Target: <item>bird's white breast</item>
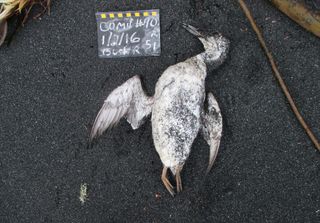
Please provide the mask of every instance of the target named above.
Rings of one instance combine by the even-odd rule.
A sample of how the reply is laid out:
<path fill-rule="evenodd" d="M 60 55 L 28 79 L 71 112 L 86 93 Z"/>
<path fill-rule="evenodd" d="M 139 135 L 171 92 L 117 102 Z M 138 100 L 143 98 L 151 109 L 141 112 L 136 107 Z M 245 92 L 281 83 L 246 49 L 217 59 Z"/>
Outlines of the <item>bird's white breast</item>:
<path fill-rule="evenodd" d="M 154 143 L 157 151 L 164 165 L 172 168 L 178 165 L 183 165 L 186 159 L 188 158 L 192 144 L 198 133 L 201 124 L 200 117 L 205 94 L 204 80 L 206 73 L 205 65 L 201 61 L 197 61 L 195 57 L 186 61 L 170 67 L 165 71 L 158 81 L 154 98 L 154 103 L 152 113 L 152 126 Z"/>

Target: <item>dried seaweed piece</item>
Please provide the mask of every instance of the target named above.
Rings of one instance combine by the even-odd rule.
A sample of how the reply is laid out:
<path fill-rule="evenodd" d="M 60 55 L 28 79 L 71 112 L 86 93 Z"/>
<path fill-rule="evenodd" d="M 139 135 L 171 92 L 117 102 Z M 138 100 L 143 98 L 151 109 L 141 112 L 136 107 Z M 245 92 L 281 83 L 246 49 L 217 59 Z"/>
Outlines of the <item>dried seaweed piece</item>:
<path fill-rule="evenodd" d="M 2 23 L 0 20 L 0 46 L 2 45 L 6 37 L 7 33 L 7 23 L 6 21 L 2 21 Z"/>
<path fill-rule="evenodd" d="M 19 27 L 25 23 L 28 17 L 30 12 L 34 5 L 40 5 L 43 10 L 34 18 L 37 18 L 47 11 L 50 12 L 50 6 L 51 0 L 0 0 L 0 47 L 2 43 L 3 44 L 5 37 L 6 39 L 7 31 L 7 26 L 6 22 L 10 17 L 17 16 L 19 21 L 16 26 L 13 33 L 10 37 L 12 40 L 12 36 Z"/>
<path fill-rule="evenodd" d="M 300 25 L 307 30 L 311 32 L 315 35 L 319 37 L 320 37 L 320 15 L 311 10 L 303 4 L 298 2 L 295 0 L 271 0 L 271 1 L 275 6 L 289 17 Z M 315 7 L 319 7 L 320 3 L 315 1 L 314 3 Z"/>
<path fill-rule="evenodd" d="M 21 13 L 23 9 L 27 6 L 28 3 L 32 3 L 34 1 L 30 0 L 0 0 L 1 7 L 0 8 L 0 21 L 6 20 L 7 19 L 15 14 L 16 12 Z"/>
<path fill-rule="evenodd" d="M 88 184 L 86 183 L 82 183 L 80 186 L 80 194 L 79 199 L 82 205 L 83 205 L 88 198 Z"/>

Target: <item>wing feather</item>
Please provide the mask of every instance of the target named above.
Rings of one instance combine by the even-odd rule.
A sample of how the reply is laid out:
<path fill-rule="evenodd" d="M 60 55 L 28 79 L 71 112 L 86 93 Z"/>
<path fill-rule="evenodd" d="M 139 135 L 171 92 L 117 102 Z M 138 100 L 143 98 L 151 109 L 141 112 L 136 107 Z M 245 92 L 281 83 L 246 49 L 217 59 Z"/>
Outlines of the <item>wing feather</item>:
<path fill-rule="evenodd" d="M 139 76 L 134 76 L 117 88 L 108 96 L 98 114 L 93 125 L 90 136 L 90 140 L 92 140 L 96 137 L 100 136 L 104 131 L 115 126 L 119 122 L 122 117 L 126 117 L 128 121 L 134 129 L 138 128 L 142 123 L 144 118 L 150 114 L 153 102 L 153 98 L 146 95 L 142 88 L 141 81 Z"/>
<path fill-rule="evenodd" d="M 208 103 L 208 107 L 207 111 L 203 115 L 203 125 L 202 129 L 205 140 L 206 140 L 210 147 L 209 162 L 207 170 L 207 174 L 210 171 L 213 165 L 218 153 L 219 148 L 222 135 L 222 117 L 220 109 L 218 104 L 212 93 L 208 93 L 207 98 Z"/>

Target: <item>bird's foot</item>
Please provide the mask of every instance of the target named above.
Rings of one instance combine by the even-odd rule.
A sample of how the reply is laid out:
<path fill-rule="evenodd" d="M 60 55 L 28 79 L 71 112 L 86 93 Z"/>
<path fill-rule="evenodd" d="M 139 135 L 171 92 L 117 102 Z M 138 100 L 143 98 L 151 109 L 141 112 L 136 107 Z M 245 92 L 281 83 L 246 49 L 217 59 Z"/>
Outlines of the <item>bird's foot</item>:
<path fill-rule="evenodd" d="M 161 174 L 161 179 L 164 185 L 171 195 L 174 196 L 175 194 L 173 190 L 173 186 L 172 185 L 169 181 L 167 177 L 167 172 L 168 168 L 167 167 L 163 167 L 162 176 Z"/>
<path fill-rule="evenodd" d="M 182 191 L 182 184 L 181 177 L 180 173 L 182 169 L 181 167 L 177 167 L 176 170 L 176 181 L 177 191 L 178 193 Z"/>

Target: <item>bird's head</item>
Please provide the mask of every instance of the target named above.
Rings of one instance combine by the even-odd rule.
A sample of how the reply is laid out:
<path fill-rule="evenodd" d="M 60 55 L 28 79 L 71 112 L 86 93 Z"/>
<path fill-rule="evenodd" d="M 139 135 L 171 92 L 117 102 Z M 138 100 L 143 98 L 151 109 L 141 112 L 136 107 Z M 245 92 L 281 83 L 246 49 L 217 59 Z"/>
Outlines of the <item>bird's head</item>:
<path fill-rule="evenodd" d="M 194 27 L 190 25 L 186 24 L 183 24 L 183 27 L 192 34 L 198 37 L 199 39 L 203 44 L 205 50 L 201 55 L 204 60 L 205 63 L 209 65 L 213 66 L 213 68 L 216 68 L 221 65 L 224 61 L 226 59 L 229 48 L 229 40 L 225 38 L 225 37 L 218 33 L 215 34 L 211 36 L 207 36 L 204 34 L 200 32 Z"/>

